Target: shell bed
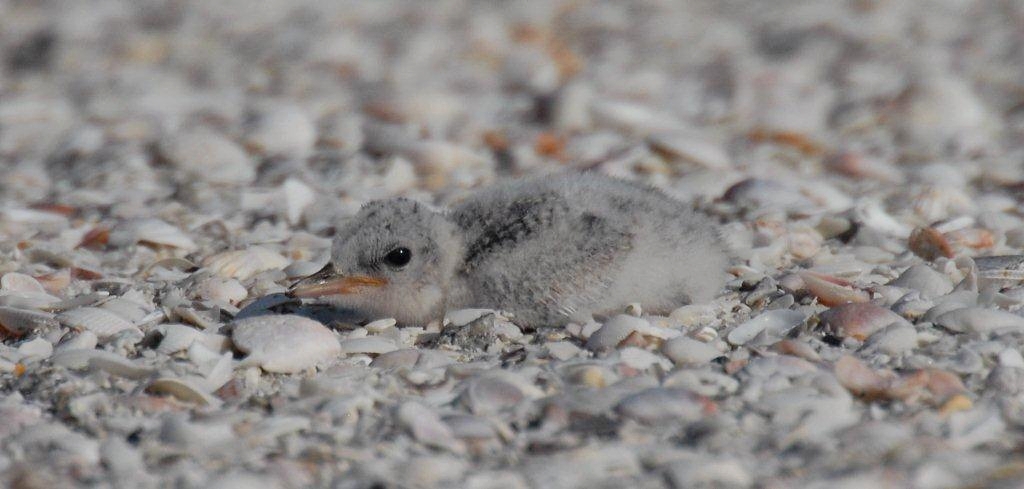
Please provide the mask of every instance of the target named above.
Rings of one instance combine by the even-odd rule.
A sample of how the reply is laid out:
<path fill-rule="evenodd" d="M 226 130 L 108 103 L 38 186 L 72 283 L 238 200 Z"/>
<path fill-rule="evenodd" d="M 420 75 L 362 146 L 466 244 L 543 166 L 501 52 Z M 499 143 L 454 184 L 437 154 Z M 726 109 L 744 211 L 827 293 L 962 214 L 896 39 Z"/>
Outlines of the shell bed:
<path fill-rule="evenodd" d="M 1024 315 L 1024 165 L 1024 3 L 1012 1 L 924 0 L 462 1 L 298 1 L 102 0 L 0 1 L 0 487 L 342 488 L 873 488 L 1020 487 L 1024 482 Z M 639 303 L 592 322 L 522 331 L 500 310 L 450 310 L 445 321 L 400 328 L 389 318 L 368 318 L 285 295 L 289 285 L 325 265 L 334 230 L 368 200 L 401 195 L 443 207 L 495 181 L 567 170 L 589 170 L 653 185 L 717 221 L 735 256 L 730 283 L 711 300 L 654 316 Z"/>

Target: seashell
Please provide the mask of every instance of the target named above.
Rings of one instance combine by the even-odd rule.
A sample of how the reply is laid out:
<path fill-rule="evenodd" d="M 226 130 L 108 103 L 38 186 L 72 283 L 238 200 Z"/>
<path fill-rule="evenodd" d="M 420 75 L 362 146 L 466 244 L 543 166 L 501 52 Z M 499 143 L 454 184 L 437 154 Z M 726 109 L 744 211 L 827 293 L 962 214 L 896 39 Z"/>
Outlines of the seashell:
<path fill-rule="evenodd" d="M 168 324 L 159 326 L 163 336 L 156 350 L 161 353 L 166 354 L 171 354 L 186 350 L 196 341 L 205 335 L 200 331 L 192 327 L 180 324 Z"/>
<path fill-rule="evenodd" d="M 819 303 L 830 307 L 846 303 L 852 303 L 869 302 L 870 294 L 866 291 L 853 288 L 849 282 L 835 277 L 808 271 L 799 272 L 800 277 L 811 294 L 818 298 Z"/>
<path fill-rule="evenodd" d="M 685 132 L 673 132 L 671 133 L 659 133 L 648 136 L 647 143 L 654 151 L 669 159 L 682 161 L 715 170 L 724 170 L 732 168 L 732 161 L 722 145 L 711 141 L 706 137 Z"/>
<path fill-rule="evenodd" d="M 818 207 L 801 193 L 797 188 L 772 180 L 750 178 L 734 184 L 723 194 L 722 199 L 740 206 L 751 209 L 773 209 L 798 214 L 803 214 Z"/>
<path fill-rule="evenodd" d="M 461 441 L 456 439 L 451 429 L 436 412 L 418 402 L 406 402 L 397 408 L 396 417 L 401 426 L 408 430 L 417 441 L 427 446 L 446 450 L 456 453 L 463 453 L 466 449 Z"/>
<path fill-rule="evenodd" d="M 869 366 L 859 359 L 850 355 L 844 355 L 835 362 L 834 372 L 841 385 L 857 396 L 870 399 L 888 398 L 888 390 L 893 380 L 893 376 L 884 376 L 873 370 Z"/>
<path fill-rule="evenodd" d="M 897 184 L 905 181 L 904 174 L 887 161 L 863 153 L 852 151 L 846 151 L 832 156 L 826 162 L 831 169 L 848 176 L 861 179 L 871 179 L 886 183 Z"/>
<path fill-rule="evenodd" d="M 211 256 L 203 260 L 202 265 L 216 274 L 226 278 L 234 278 L 240 280 L 246 280 L 264 271 L 281 269 L 288 265 L 289 261 L 278 253 L 260 246 L 254 246 L 241 250 L 227 251 Z"/>
<path fill-rule="evenodd" d="M 0 307 L 9 307 L 17 309 L 33 310 L 36 309 L 50 310 L 62 302 L 59 298 L 48 294 L 28 293 L 0 293 Z"/>
<path fill-rule="evenodd" d="M 299 223 L 305 209 L 315 201 L 316 197 L 315 191 L 300 180 L 295 178 L 287 178 L 282 185 L 280 191 L 282 195 L 285 209 L 285 215 L 288 223 L 295 225 Z"/>
<path fill-rule="evenodd" d="M 204 390 L 195 383 L 186 379 L 170 378 L 160 378 L 154 380 L 147 385 L 146 391 L 155 394 L 166 394 L 184 402 L 193 403 L 202 406 L 219 407 L 222 403 L 222 401 Z"/>
<path fill-rule="evenodd" d="M 363 145 L 364 137 L 361 117 L 343 112 L 339 112 L 328 115 L 320 120 L 321 128 L 319 139 L 319 144 L 337 151 L 342 151 L 349 154 L 357 152 Z"/>
<path fill-rule="evenodd" d="M 160 142 L 159 149 L 163 157 L 186 175 L 215 184 L 242 185 L 252 183 L 256 177 L 256 165 L 239 145 L 224 136 L 204 127 L 190 128 L 166 138 Z"/>
<path fill-rule="evenodd" d="M 115 313 L 96 307 L 82 307 L 65 311 L 57 315 L 57 320 L 65 326 L 73 329 L 91 331 L 101 339 L 107 338 L 126 330 L 134 328 L 132 323 Z"/>
<path fill-rule="evenodd" d="M 248 296 L 248 292 L 244 286 L 237 280 L 232 278 L 211 277 L 202 281 L 197 287 L 196 292 L 198 296 L 206 300 L 210 300 L 224 304 L 237 304 L 243 300 Z"/>
<path fill-rule="evenodd" d="M 901 316 L 889 310 L 870 303 L 849 303 L 836 306 L 820 314 L 821 321 L 829 332 L 841 337 L 851 337 L 863 341 L 876 332 L 894 323 L 907 324 Z"/>
<path fill-rule="evenodd" d="M 789 355 L 813 362 L 821 361 L 820 355 L 816 352 L 812 346 L 802 341 L 786 339 L 772 345 L 772 349 L 784 355 Z"/>
<path fill-rule="evenodd" d="M 975 257 L 974 261 L 977 267 L 979 278 L 995 280 L 1003 280 L 1017 282 L 1024 281 L 1024 255 L 1010 255 L 1004 256 Z"/>
<path fill-rule="evenodd" d="M 676 118 L 657 112 L 646 106 L 628 102 L 597 99 L 590 105 L 590 115 L 596 125 L 624 132 L 631 135 L 638 136 L 654 133 L 663 133 L 678 129 L 682 126 Z"/>
<path fill-rule="evenodd" d="M 573 343 L 566 341 L 547 342 L 544 346 L 546 352 L 548 356 L 557 360 L 564 361 L 578 356 L 582 350 Z"/>
<path fill-rule="evenodd" d="M 915 254 L 928 261 L 932 261 L 940 257 L 952 258 L 954 255 L 952 247 L 948 239 L 935 229 L 930 227 L 924 228 L 920 227 L 914 229 L 911 233 L 909 238 L 908 245 L 909 249 Z"/>
<path fill-rule="evenodd" d="M 393 318 L 386 318 L 382 319 L 379 319 L 366 324 L 364 327 L 367 331 L 371 333 L 378 334 L 395 326 L 398 322 Z"/>
<path fill-rule="evenodd" d="M 873 334 L 866 342 L 865 347 L 892 356 L 902 355 L 918 346 L 918 332 L 908 323 L 901 324 L 897 323 L 889 326 Z"/>
<path fill-rule="evenodd" d="M 654 387 L 626 397 L 615 406 L 615 412 L 621 416 L 648 425 L 656 425 L 666 423 L 686 423 L 700 420 L 704 415 L 713 411 L 713 405 L 686 389 L 674 388 Z"/>
<path fill-rule="evenodd" d="M 48 358 L 54 351 L 53 345 L 48 341 L 42 338 L 37 338 L 27 341 L 19 345 L 17 349 L 18 353 L 26 357 Z"/>
<path fill-rule="evenodd" d="M 55 294 L 59 293 L 63 290 L 70 284 L 72 277 L 83 280 L 94 280 L 102 278 L 102 274 L 98 272 L 78 267 L 66 268 L 53 272 L 35 277 L 38 282 L 42 285 L 47 292 Z"/>
<path fill-rule="evenodd" d="M 98 341 L 98 337 L 90 331 L 84 331 L 66 336 L 55 348 L 55 352 L 61 352 L 73 350 L 90 350 L 96 348 Z"/>
<path fill-rule="evenodd" d="M 716 358 L 720 357 L 724 354 L 706 343 L 686 337 L 678 337 L 669 340 L 664 343 L 661 348 L 661 352 L 675 364 L 681 366 L 689 366 L 705 364 Z"/>
<path fill-rule="evenodd" d="M 791 310 L 782 309 L 765 312 L 741 324 L 729 332 L 726 336 L 726 340 L 733 345 L 743 345 L 751 341 L 763 333 L 768 337 L 777 338 L 782 337 L 794 328 L 803 324 L 806 318 L 802 312 Z"/>
<path fill-rule="evenodd" d="M 370 364 L 371 367 L 387 369 L 400 368 L 410 368 L 416 365 L 421 356 L 420 351 L 414 348 L 396 350 L 378 355 Z"/>
<path fill-rule="evenodd" d="M 266 157 L 304 158 L 312 152 L 317 138 L 315 124 L 300 107 L 285 103 L 272 103 L 260 108 L 257 113 L 245 137 L 246 147 L 252 151 Z"/>
<path fill-rule="evenodd" d="M 619 360 L 622 364 L 638 371 L 644 371 L 656 365 L 660 366 L 664 371 L 669 369 L 673 366 L 662 357 L 645 349 L 633 346 L 625 346 L 619 352 Z"/>
<path fill-rule="evenodd" d="M 908 92 L 898 119 L 901 135 L 906 138 L 911 145 L 912 151 L 922 156 L 940 155 L 951 145 L 971 151 L 985 141 L 971 141 L 972 137 L 981 137 L 983 128 L 989 123 L 988 110 L 967 81 L 947 75 L 940 76 L 934 75 L 916 82 Z"/>
<path fill-rule="evenodd" d="M 14 272 L 9 272 L 0 277 L 0 290 L 17 293 L 32 294 L 39 294 L 41 295 L 48 294 L 47 290 L 34 278 L 25 274 Z"/>
<path fill-rule="evenodd" d="M 4 306 L 0 306 L 0 325 L 6 333 L 15 336 L 22 336 L 32 331 L 44 328 L 57 326 L 58 322 L 53 314 Z"/>
<path fill-rule="evenodd" d="M 982 250 L 995 247 L 995 237 L 992 231 L 986 229 L 976 228 L 969 228 L 950 231 L 944 235 L 950 243 L 962 248 L 966 247 L 976 250 Z"/>
<path fill-rule="evenodd" d="M 483 417 L 464 414 L 445 416 L 444 422 L 450 429 L 454 437 L 464 440 L 475 441 L 481 441 L 495 439 L 500 435 L 494 423 Z"/>
<path fill-rule="evenodd" d="M 716 456 L 691 460 L 683 460 L 672 463 L 666 468 L 666 478 L 672 488 L 694 487 L 714 487 L 743 489 L 756 486 L 756 478 L 748 468 L 739 460 L 732 458 L 721 458 Z"/>
<path fill-rule="evenodd" d="M 315 273 L 323 268 L 325 264 L 324 262 L 317 263 L 300 260 L 292 262 L 283 269 L 286 278 L 291 279 L 307 277 Z"/>
<path fill-rule="evenodd" d="M 813 228 L 806 226 L 797 226 L 789 230 L 786 236 L 788 249 L 791 255 L 796 258 L 801 260 L 811 258 L 819 252 L 822 246 L 824 239 L 818 231 Z"/>
<path fill-rule="evenodd" d="M 615 348 L 632 333 L 644 328 L 650 326 L 646 320 L 625 314 L 615 316 L 607 321 L 587 339 L 586 348 L 592 351 L 599 351 Z"/>
<path fill-rule="evenodd" d="M 888 235 L 903 239 L 907 239 L 912 231 L 911 227 L 906 225 L 899 221 L 883 209 L 880 203 L 873 201 L 867 201 L 855 206 L 852 212 L 854 221 L 858 222 L 867 227 Z"/>
<path fill-rule="evenodd" d="M 144 379 L 153 373 L 152 369 L 139 365 L 120 355 L 108 351 L 92 349 L 70 349 L 54 353 L 51 359 L 52 364 L 75 370 L 82 370 L 87 369 L 102 370 L 112 374 L 131 379 Z"/>
<path fill-rule="evenodd" d="M 494 414 L 517 405 L 522 401 L 526 399 L 526 395 L 519 386 L 498 376 L 489 375 L 474 379 L 470 382 L 468 387 L 463 393 L 461 397 L 462 402 L 475 414 L 482 415 Z"/>
<path fill-rule="evenodd" d="M 1017 331 L 1024 331 L 1024 317 L 1006 311 L 977 307 L 967 307 L 943 313 L 934 319 L 935 324 L 956 332 L 974 332 L 983 333 L 1002 330 Z"/>
<path fill-rule="evenodd" d="M 121 247 L 139 244 L 160 247 L 171 247 L 189 251 L 194 251 L 198 247 L 193 240 L 178 228 L 162 220 L 150 218 L 129 221 L 115 227 L 111 232 L 109 240 L 110 246 Z"/>
<path fill-rule="evenodd" d="M 319 322 L 299 316 L 291 315 L 280 316 L 257 316 L 233 321 L 232 339 L 236 347 L 241 351 L 249 354 L 244 363 L 259 365 L 267 372 L 290 373 L 302 371 L 334 358 L 342 352 L 336 336 Z"/>
<path fill-rule="evenodd" d="M 888 284 L 895 286 L 919 291 L 923 297 L 928 298 L 936 297 L 945 295 L 953 290 L 953 285 L 949 277 L 939 272 L 924 264 L 918 264 L 910 267 Z"/>
<path fill-rule="evenodd" d="M 489 314 L 499 315 L 499 312 L 491 309 L 459 309 L 461 310 L 449 311 L 445 317 L 445 324 L 450 324 L 453 326 L 459 327 L 467 325 Z"/>
<path fill-rule="evenodd" d="M 340 352 L 346 354 L 381 354 L 391 352 L 399 349 L 393 342 L 378 336 L 371 337 L 355 338 L 343 340 L 340 344 Z"/>
<path fill-rule="evenodd" d="M 131 300 L 120 297 L 116 297 L 102 303 L 99 307 L 103 309 L 111 312 L 126 319 L 134 324 L 141 324 L 150 313 L 143 305 Z"/>
<path fill-rule="evenodd" d="M 717 313 L 712 306 L 694 304 L 680 307 L 674 310 L 670 313 L 669 318 L 686 328 L 690 328 L 707 325 L 714 322 L 717 318 Z"/>

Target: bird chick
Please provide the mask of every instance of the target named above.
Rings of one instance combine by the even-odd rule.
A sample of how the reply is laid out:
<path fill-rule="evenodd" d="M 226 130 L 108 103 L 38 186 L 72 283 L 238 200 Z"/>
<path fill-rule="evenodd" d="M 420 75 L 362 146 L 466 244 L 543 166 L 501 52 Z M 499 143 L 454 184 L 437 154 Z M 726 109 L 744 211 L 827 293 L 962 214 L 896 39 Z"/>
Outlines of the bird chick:
<path fill-rule="evenodd" d="M 724 287 L 729 258 L 713 222 L 652 187 L 586 172 L 521 180 L 492 186 L 466 198 L 449 211 L 439 211 L 405 198 L 369 202 L 337 232 L 330 261 L 321 271 L 296 283 L 291 290 L 293 297 L 324 297 L 333 304 L 376 317 L 393 317 L 402 325 L 424 324 L 443 315 L 446 310 L 462 308 L 492 308 L 510 312 L 519 326 L 534 327 L 589 320 L 593 316 L 622 310 L 628 303 L 639 302 L 650 312 L 665 312 L 687 303 L 708 301 Z"/>

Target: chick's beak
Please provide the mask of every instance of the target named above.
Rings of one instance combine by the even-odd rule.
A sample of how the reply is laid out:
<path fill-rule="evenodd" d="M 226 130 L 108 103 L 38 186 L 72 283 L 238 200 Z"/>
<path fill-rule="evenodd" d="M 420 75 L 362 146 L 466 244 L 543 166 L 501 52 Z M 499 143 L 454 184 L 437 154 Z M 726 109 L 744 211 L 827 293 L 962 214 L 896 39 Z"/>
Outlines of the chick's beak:
<path fill-rule="evenodd" d="M 289 296 L 299 298 L 314 298 L 332 295 L 352 294 L 365 287 L 382 287 L 388 283 L 386 279 L 361 275 L 344 276 L 337 274 L 332 265 L 329 263 L 319 271 L 295 283 L 289 290 Z"/>

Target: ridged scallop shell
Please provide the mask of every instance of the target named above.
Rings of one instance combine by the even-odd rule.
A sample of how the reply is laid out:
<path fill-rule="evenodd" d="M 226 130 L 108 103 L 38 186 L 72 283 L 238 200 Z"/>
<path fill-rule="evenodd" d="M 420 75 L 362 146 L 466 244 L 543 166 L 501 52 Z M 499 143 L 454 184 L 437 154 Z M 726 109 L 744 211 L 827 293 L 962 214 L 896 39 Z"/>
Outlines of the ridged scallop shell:
<path fill-rule="evenodd" d="M 319 322 L 301 316 L 289 315 L 272 316 L 268 315 L 238 320 L 233 323 L 232 341 L 240 351 L 250 354 L 244 362 L 258 365 L 268 372 L 290 373 L 303 371 L 339 355 L 341 350 L 338 340 L 333 333 Z"/>
<path fill-rule="evenodd" d="M 288 265 L 289 261 L 278 253 L 258 245 L 241 250 L 227 251 L 209 257 L 202 261 L 203 266 L 208 268 L 214 273 L 222 277 L 246 280 L 259 273 L 270 270 L 281 269 Z"/>
<path fill-rule="evenodd" d="M 132 323 L 115 313 L 96 307 L 83 307 L 81 308 L 73 309 L 60 313 L 57 317 L 61 324 L 71 328 L 90 331 L 94 333 L 101 339 L 114 335 L 120 332 L 134 327 Z"/>

